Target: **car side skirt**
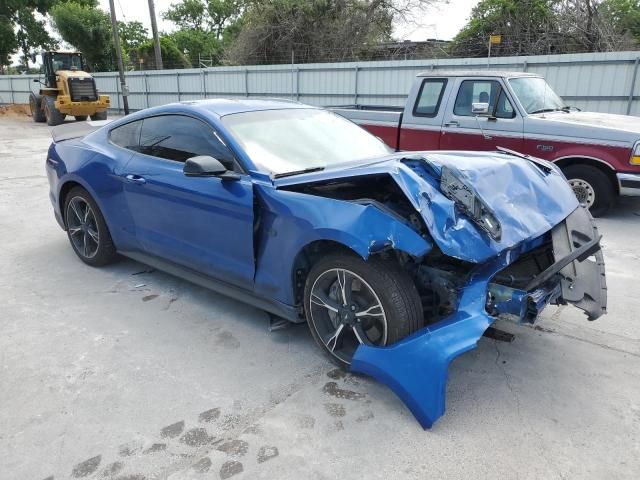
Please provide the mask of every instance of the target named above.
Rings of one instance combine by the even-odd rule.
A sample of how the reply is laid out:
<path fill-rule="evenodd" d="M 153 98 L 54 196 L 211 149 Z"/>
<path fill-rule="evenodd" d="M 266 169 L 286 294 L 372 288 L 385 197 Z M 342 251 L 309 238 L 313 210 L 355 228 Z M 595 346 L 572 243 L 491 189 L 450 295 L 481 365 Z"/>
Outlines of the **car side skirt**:
<path fill-rule="evenodd" d="M 306 320 L 299 315 L 299 308 L 289 305 L 273 300 L 261 297 L 257 295 L 253 292 L 205 275 L 201 273 L 174 263 L 159 258 L 154 256 L 139 252 L 119 251 L 118 253 L 129 258 L 180 278 L 187 281 L 248 304 L 276 316 L 281 317 L 294 323 L 302 323 Z"/>

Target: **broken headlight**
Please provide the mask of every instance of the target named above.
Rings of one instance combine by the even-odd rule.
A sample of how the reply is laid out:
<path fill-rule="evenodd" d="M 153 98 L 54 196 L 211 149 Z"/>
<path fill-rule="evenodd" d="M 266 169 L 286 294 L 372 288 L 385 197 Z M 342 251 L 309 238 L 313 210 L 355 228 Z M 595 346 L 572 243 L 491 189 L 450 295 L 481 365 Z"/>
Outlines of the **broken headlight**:
<path fill-rule="evenodd" d="M 445 196 L 454 202 L 457 207 L 465 214 L 479 227 L 490 235 L 494 239 L 499 241 L 501 237 L 501 225 L 491 210 L 475 192 L 472 187 L 468 185 L 455 174 L 453 170 L 443 165 L 440 182 L 440 189 Z"/>

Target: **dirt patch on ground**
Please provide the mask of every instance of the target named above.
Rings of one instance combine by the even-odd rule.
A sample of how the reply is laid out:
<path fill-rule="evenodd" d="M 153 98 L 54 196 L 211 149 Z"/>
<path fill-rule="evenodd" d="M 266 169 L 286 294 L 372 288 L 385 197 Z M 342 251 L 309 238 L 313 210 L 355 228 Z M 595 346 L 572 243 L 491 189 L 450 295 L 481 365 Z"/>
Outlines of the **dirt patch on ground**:
<path fill-rule="evenodd" d="M 31 116 L 30 109 L 28 104 L 10 104 L 12 105 L 0 106 L 0 116 L 12 117 L 16 116 L 20 117 L 25 116 Z"/>

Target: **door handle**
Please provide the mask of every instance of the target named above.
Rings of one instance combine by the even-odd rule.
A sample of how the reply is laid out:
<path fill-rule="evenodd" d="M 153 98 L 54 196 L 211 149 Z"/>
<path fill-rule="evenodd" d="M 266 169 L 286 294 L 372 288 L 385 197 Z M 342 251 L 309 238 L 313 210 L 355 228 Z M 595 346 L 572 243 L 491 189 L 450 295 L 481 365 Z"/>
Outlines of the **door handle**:
<path fill-rule="evenodd" d="M 142 184 L 146 183 L 146 180 L 142 177 L 138 175 L 131 174 L 127 174 L 125 177 L 127 181 L 131 183 Z"/>
<path fill-rule="evenodd" d="M 459 122 L 455 120 L 451 120 L 451 121 L 445 123 L 444 126 L 447 127 L 457 127 L 459 126 Z"/>

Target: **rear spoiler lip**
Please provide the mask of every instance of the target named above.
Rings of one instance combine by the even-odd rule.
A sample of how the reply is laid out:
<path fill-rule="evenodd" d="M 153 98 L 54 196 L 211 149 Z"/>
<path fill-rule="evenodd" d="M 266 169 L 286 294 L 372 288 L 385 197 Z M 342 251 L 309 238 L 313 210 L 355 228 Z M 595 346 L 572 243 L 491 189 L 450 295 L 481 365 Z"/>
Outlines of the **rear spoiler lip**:
<path fill-rule="evenodd" d="M 54 143 L 84 137 L 108 124 L 114 120 L 101 120 L 99 121 L 89 121 L 69 123 L 60 125 L 50 128 L 50 132 Z"/>

